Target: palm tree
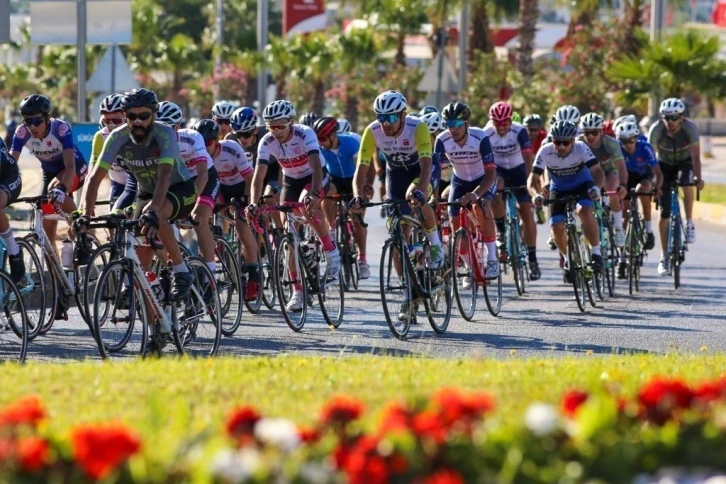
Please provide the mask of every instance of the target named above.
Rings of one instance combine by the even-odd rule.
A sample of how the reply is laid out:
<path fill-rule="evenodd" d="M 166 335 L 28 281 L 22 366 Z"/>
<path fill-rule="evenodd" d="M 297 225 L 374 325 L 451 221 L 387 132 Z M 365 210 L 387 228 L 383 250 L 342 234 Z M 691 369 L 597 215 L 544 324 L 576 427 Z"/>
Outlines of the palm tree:
<path fill-rule="evenodd" d="M 277 95 L 278 99 L 284 99 L 287 95 L 287 80 L 293 70 L 293 57 L 291 54 L 291 41 L 271 34 L 269 43 L 266 49 L 263 61 L 274 77 L 277 90 Z"/>
<path fill-rule="evenodd" d="M 518 38 L 519 42 L 518 57 L 518 69 L 526 81 L 530 81 L 534 73 L 532 59 L 536 30 L 536 26 L 539 15 L 538 0 L 521 0 L 519 8 L 519 33 Z"/>
<path fill-rule="evenodd" d="M 427 13 L 427 2 L 420 0 L 361 0 L 360 4 L 361 12 L 371 18 L 375 24 L 388 32 L 392 36 L 396 46 L 395 63 L 402 66 L 406 66 L 405 45 L 405 40 L 408 35 L 421 34 L 423 24 L 429 21 Z"/>
<path fill-rule="evenodd" d="M 335 43 L 329 41 L 328 35 L 324 32 L 315 32 L 304 36 L 299 34 L 293 38 L 292 49 L 299 77 L 310 82 L 313 88 L 313 100 L 311 110 L 317 113 L 322 113 L 325 107 L 325 92 L 332 75 L 331 67 L 336 59 Z"/>

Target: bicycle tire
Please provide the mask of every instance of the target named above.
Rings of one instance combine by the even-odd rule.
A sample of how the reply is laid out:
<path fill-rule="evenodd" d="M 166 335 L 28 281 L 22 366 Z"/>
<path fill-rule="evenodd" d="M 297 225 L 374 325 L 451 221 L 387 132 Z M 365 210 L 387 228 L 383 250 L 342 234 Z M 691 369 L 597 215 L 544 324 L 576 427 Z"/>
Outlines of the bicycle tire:
<path fill-rule="evenodd" d="M 514 216 L 511 220 L 507 227 L 507 236 L 510 249 L 510 263 L 512 268 L 515 287 L 519 296 L 525 295 L 525 283 L 524 264 L 522 260 L 523 255 L 521 253 L 521 244 L 519 241 L 518 217 Z"/>
<path fill-rule="evenodd" d="M 274 276 L 278 299 L 283 316 L 288 326 L 295 332 L 300 332 L 303 328 L 305 324 L 308 310 L 308 292 L 307 279 L 303 267 L 302 251 L 295 251 L 292 235 L 288 235 L 280 239 L 275 250 L 274 265 L 278 273 Z M 296 323 L 292 320 L 291 315 L 286 306 L 289 300 L 286 296 L 292 296 L 292 288 L 287 287 L 295 283 L 284 277 L 285 273 L 289 273 L 285 251 L 287 251 L 287 257 L 294 253 L 296 267 L 302 294 L 302 299 L 300 315 L 300 321 Z"/>
<path fill-rule="evenodd" d="M 379 271 L 380 278 L 379 285 L 384 314 L 387 323 L 390 331 L 398 340 L 404 340 L 409 332 L 411 323 L 415 315 L 413 312 L 413 303 L 411 295 L 411 289 L 407 284 L 409 277 L 408 266 L 406 262 L 409 253 L 401 251 L 399 242 L 394 239 L 390 238 L 386 240 L 382 249 L 381 260 Z M 388 308 L 387 297 L 392 286 L 390 284 L 391 276 L 400 280 L 400 284 L 404 291 L 404 302 L 408 302 L 408 318 L 404 318 L 403 327 L 399 330 L 393 322 L 392 317 L 396 317 L 396 321 L 400 321 L 397 314 L 392 315 Z M 402 269 L 400 278 L 395 273 L 394 248 L 398 253 L 401 258 L 401 265 Z M 390 258 L 385 258 L 388 254 Z M 403 304 L 401 311 L 403 313 Z"/>
<path fill-rule="evenodd" d="M 339 274 L 335 282 L 326 283 L 326 271 L 320 270 L 318 276 L 318 285 L 323 288 L 317 294 L 322 314 L 329 327 L 338 328 L 342 322 L 345 310 L 345 291 L 341 275 Z M 334 314 L 330 307 L 325 302 L 330 300 L 328 299 L 329 290 L 331 295 L 337 293 L 340 302 L 337 310 L 337 314 Z"/>
<path fill-rule="evenodd" d="M 450 250 L 452 287 L 459 311 L 463 319 L 467 321 L 472 321 L 476 311 L 478 287 L 477 279 L 473 269 L 473 261 L 468 268 L 462 263 L 465 274 L 460 273 L 457 262 L 460 260 L 459 255 L 459 243 L 467 243 L 470 256 L 470 260 L 472 260 L 473 244 L 469 243 L 472 240 L 464 230 L 458 229 L 454 235 L 454 240 Z M 460 283 L 465 277 L 469 277 L 469 289 L 460 288 Z M 471 297 L 470 303 L 466 303 L 465 297 Z"/>
<path fill-rule="evenodd" d="M 85 310 L 89 320 L 87 322 L 90 330 L 93 334 L 93 319 L 90 304 L 94 299 L 96 285 L 100 274 L 96 277 L 94 286 L 89 285 L 88 281 L 93 280 L 90 273 L 93 269 L 95 260 L 99 257 L 104 267 L 109 263 L 112 256 L 113 246 L 112 242 L 100 246 L 91 254 L 88 265 L 86 267 L 83 281 L 83 285 L 81 289 L 84 293 L 82 300 L 85 305 Z"/>
<path fill-rule="evenodd" d="M 88 269 L 91 261 L 90 257 L 87 265 L 86 263 L 84 271 L 76 262 L 80 243 L 76 242 L 73 249 L 74 287 L 75 292 L 74 296 L 80 315 L 91 329 L 90 319 L 91 320 L 90 314 L 88 311 L 89 304 L 85 299 L 86 292 L 84 291 L 85 285 L 85 277 L 92 274 Z M 90 252 L 92 255 L 101 244 L 93 234 L 89 233 L 85 236 L 91 248 Z M 96 275 L 100 275 L 100 272 Z"/>
<path fill-rule="evenodd" d="M 483 290 L 485 298 L 485 302 L 490 314 L 496 317 L 500 314 L 503 298 L 502 275 L 500 271 L 496 279 L 487 279 L 487 282 L 483 286 Z"/>
<path fill-rule="evenodd" d="M 628 247 L 627 246 L 628 260 L 628 288 L 630 296 L 637 291 L 637 284 L 635 278 L 639 263 L 637 253 L 637 231 L 636 222 L 631 221 L 626 238 Z"/>
<path fill-rule="evenodd" d="M 674 283 L 674 288 L 677 289 L 680 287 L 680 257 L 681 243 L 680 220 L 680 216 L 675 216 L 672 223 L 673 239 L 673 249 L 671 253 L 671 266 L 673 271 Z"/>
<path fill-rule="evenodd" d="M 220 302 L 221 324 L 222 336 L 229 337 L 233 336 L 241 324 L 244 293 L 244 287 L 240 270 L 237 264 L 237 256 L 224 237 L 215 237 L 216 274 L 217 286 Z"/>
<path fill-rule="evenodd" d="M 21 297 L 23 300 L 23 306 L 27 316 L 31 306 L 35 304 L 39 305 L 37 318 L 32 322 L 30 316 L 26 317 L 28 328 L 28 340 L 31 341 L 38 335 L 48 313 L 53 311 L 46 302 L 46 279 L 43 272 L 43 266 L 37 253 L 32 244 L 25 239 L 19 238 L 16 239 L 21 255 L 24 251 L 38 272 L 35 276 L 28 272 L 29 268 L 27 263 L 25 264 L 26 268 L 26 282 L 29 274 L 33 282 L 33 290 L 25 293 L 21 290 Z M 38 295 L 35 297 L 35 301 L 32 300 L 37 291 Z M 7 256 L 6 263 L 5 267 L 7 267 Z"/>
<path fill-rule="evenodd" d="M 616 267 L 619 261 L 618 251 L 614 243 L 614 233 L 611 223 L 606 223 L 608 243 L 607 251 L 610 262 L 609 266 L 606 265 L 605 281 L 606 283 L 607 293 L 609 297 L 614 297 L 615 293 L 616 277 Z"/>
<path fill-rule="evenodd" d="M 52 262 L 50 256 L 46 254 L 35 234 L 30 234 L 24 238 L 31 246 L 35 247 L 36 254 L 41 264 L 45 278 L 46 302 L 50 310 L 46 312 L 46 317 L 40 327 L 30 338 L 31 341 L 39 335 L 47 334 L 54 324 L 55 318 L 55 312 L 57 308 L 60 297 L 58 283 L 52 269 Z"/>
<path fill-rule="evenodd" d="M 244 302 L 245 306 L 251 314 L 258 314 L 262 308 L 263 302 L 262 280 L 263 276 L 262 269 L 262 259 L 261 252 L 258 246 L 258 275 L 260 286 L 260 290 L 257 298 L 250 301 L 245 300 Z M 239 265 L 242 282 L 242 287 L 243 297 L 246 292 L 246 288 L 248 280 L 249 269 L 242 270 L 242 265 Z"/>
<path fill-rule="evenodd" d="M 8 320 L 0 322 L 0 329 L 2 329 L 2 334 L 7 334 L 12 340 L 19 339 L 19 345 L 16 341 L 12 349 L 7 353 L 13 355 L 7 358 L 5 356 L 5 347 L 10 345 L 0 345 L 0 360 L 5 361 L 13 361 L 17 363 L 24 363 L 26 359 L 29 341 L 28 332 L 28 323 L 27 316 L 21 293 L 18 288 L 7 273 L 0 271 L 0 284 L 2 296 L 2 315 Z M 11 314 L 11 307 L 13 310 Z"/>
<path fill-rule="evenodd" d="M 568 266 L 578 308 L 581 312 L 585 312 L 585 281 L 583 268 L 581 262 L 581 256 L 576 231 L 573 226 L 568 232 Z"/>
<path fill-rule="evenodd" d="M 448 327 L 451 317 L 451 308 L 452 300 L 450 280 L 450 270 L 448 258 L 444 257 L 441 267 L 434 269 L 426 268 L 423 273 L 424 281 L 424 286 L 428 295 L 424 299 L 424 306 L 429 323 L 436 334 L 444 334 Z M 430 246 L 427 240 L 424 246 L 425 260 L 430 260 Z M 443 314 L 440 310 L 443 302 Z"/>

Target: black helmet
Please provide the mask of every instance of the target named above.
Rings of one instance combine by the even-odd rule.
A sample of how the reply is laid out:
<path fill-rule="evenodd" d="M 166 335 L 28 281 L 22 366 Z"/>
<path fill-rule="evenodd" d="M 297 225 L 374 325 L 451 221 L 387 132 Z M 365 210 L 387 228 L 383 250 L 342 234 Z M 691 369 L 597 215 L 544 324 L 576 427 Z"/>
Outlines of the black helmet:
<path fill-rule="evenodd" d="M 202 119 L 195 124 L 192 129 L 200 133 L 202 136 L 205 142 L 218 139 L 220 133 L 220 129 L 218 124 L 211 119 Z"/>
<path fill-rule="evenodd" d="M 147 107 L 156 112 L 158 108 L 158 100 L 156 94 L 152 91 L 143 88 L 139 88 L 125 93 L 121 105 L 122 109 L 125 111 L 131 108 Z"/>
<path fill-rule="evenodd" d="M 45 95 L 34 94 L 25 98 L 20 104 L 20 111 L 21 115 L 26 116 L 40 113 L 44 115 L 49 115 L 52 106 L 50 101 Z"/>
<path fill-rule="evenodd" d="M 544 126 L 544 122 L 540 115 L 536 114 L 532 114 L 527 116 L 523 119 L 523 124 L 528 127 L 534 127 L 541 128 Z"/>
<path fill-rule="evenodd" d="M 453 102 L 446 105 L 443 109 L 441 113 L 442 117 L 445 121 L 454 120 L 458 120 L 469 121 L 471 114 L 471 110 L 466 104 L 458 102 Z"/>
<path fill-rule="evenodd" d="M 554 140 L 562 140 L 573 139 L 577 134 L 577 126 L 573 123 L 569 121 L 560 120 L 555 122 L 550 129 L 550 134 Z"/>
<path fill-rule="evenodd" d="M 315 113 L 314 112 L 310 112 L 303 114 L 299 119 L 299 123 L 307 126 L 312 127 L 313 127 L 314 122 L 320 117 Z"/>

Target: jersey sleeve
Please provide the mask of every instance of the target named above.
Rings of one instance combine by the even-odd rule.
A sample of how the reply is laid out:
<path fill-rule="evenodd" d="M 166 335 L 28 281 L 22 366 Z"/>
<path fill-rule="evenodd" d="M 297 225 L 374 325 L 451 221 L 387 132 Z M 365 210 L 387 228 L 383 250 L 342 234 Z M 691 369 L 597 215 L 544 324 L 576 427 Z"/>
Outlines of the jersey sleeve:
<path fill-rule="evenodd" d="M 612 162 L 615 163 L 619 161 L 623 162 L 625 161 L 619 144 L 615 139 L 608 137 L 604 138 L 604 142 L 607 142 L 608 151 L 609 151 L 612 158 Z"/>
<path fill-rule="evenodd" d="M 207 151 L 203 136 L 199 132 L 194 132 L 192 136 L 193 144 L 193 164 L 205 164 L 210 167 L 213 163 L 213 162 L 211 157 Z"/>
<path fill-rule="evenodd" d="M 534 174 L 541 175 L 543 174 L 546 167 L 546 163 L 544 159 L 544 153 L 546 149 L 547 145 L 546 144 L 541 146 L 535 157 L 534 165 L 533 166 L 532 171 Z"/>
<path fill-rule="evenodd" d="M 658 138 L 660 137 L 661 133 L 662 125 L 660 122 L 656 122 L 650 127 L 647 138 L 651 146 L 656 146 L 658 142 Z"/>
<path fill-rule="evenodd" d="M 247 157 L 245 152 L 240 145 L 235 141 L 232 145 L 235 153 L 235 158 L 237 165 L 238 170 L 243 177 L 248 175 L 252 173 L 253 171 L 252 165 Z"/>
<path fill-rule="evenodd" d="M 654 167 L 658 165 L 657 158 L 654 151 L 651 146 L 647 143 L 643 143 L 643 152 L 647 160 L 649 166 Z"/>
<path fill-rule="evenodd" d="M 521 129 L 517 135 L 517 140 L 520 145 L 522 152 L 532 152 L 532 145 L 527 129 Z"/>
<path fill-rule="evenodd" d="M 101 132 L 99 131 L 95 133 L 93 138 L 92 145 L 90 164 L 92 165 L 96 163 L 101 153 L 104 143 L 104 138 Z"/>
<path fill-rule="evenodd" d="M 257 163 L 259 164 L 266 165 L 270 164 L 270 160 L 272 157 L 270 150 L 270 137 L 267 133 L 260 141 L 258 145 L 257 154 Z"/>
<path fill-rule="evenodd" d="M 20 124 L 17 128 L 13 136 L 11 147 L 11 151 L 21 152 L 26 143 L 30 137 L 30 133 L 25 125 Z"/>
<path fill-rule="evenodd" d="M 308 151 L 308 155 L 316 154 L 320 154 L 320 147 L 314 130 L 310 128 L 304 130 L 304 140 L 306 147 Z"/>
<path fill-rule="evenodd" d="M 590 148 L 583 142 L 581 142 L 576 145 L 580 147 L 581 157 L 586 166 L 589 168 L 599 164 L 597 159 Z"/>
<path fill-rule="evenodd" d="M 496 167 L 493 152 L 491 147 L 491 143 L 489 137 L 484 136 L 481 140 L 479 150 L 485 169 L 495 169 Z"/>
<path fill-rule="evenodd" d="M 58 138 L 61 143 L 63 150 L 74 149 L 74 143 L 71 128 L 67 123 L 63 122 L 59 122 L 58 128 L 56 133 Z"/>
<path fill-rule="evenodd" d="M 700 139 L 697 125 L 693 122 L 683 123 L 683 129 L 684 127 L 688 140 L 691 145 L 699 145 Z"/>
<path fill-rule="evenodd" d="M 112 164 L 120 149 L 128 138 L 129 137 L 127 129 L 119 130 L 118 129 L 111 132 L 104 142 L 101 152 L 96 162 L 97 165 L 107 170 L 111 169 Z"/>
<path fill-rule="evenodd" d="M 373 156 L 377 156 L 377 147 L 370 125 L 364 131 L 362 136 L 360 148 L 358 154 L 357 163 L 365 166 L 369 166 L 373 160 Z"/>
<path fill-rule="evenodd" d="M 422 122 L 415 128 L 414 137 L 418 153 L 419 159 L 432 156 L 433 149 L 430 134 L 427 127 L 426 123 Z"/>

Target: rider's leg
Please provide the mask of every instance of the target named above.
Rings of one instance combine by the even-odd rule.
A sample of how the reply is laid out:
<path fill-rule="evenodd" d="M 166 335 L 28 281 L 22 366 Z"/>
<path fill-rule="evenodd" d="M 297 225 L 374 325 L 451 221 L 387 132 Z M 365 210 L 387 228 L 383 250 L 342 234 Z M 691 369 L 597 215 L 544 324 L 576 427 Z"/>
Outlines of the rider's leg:
<path fill-rule="evenodd" d="M 0 235 L 5 245 L 9 258 L 10 272 L 13 279 L 16 283 L 20 282 L 25 275 L 25 268 L 23 260 L 20 254 L 19 247 L 16 241 L 7 216 L 5 210 L 10 199 L 10 190 L 4 185 L 0 185 Z"/>

